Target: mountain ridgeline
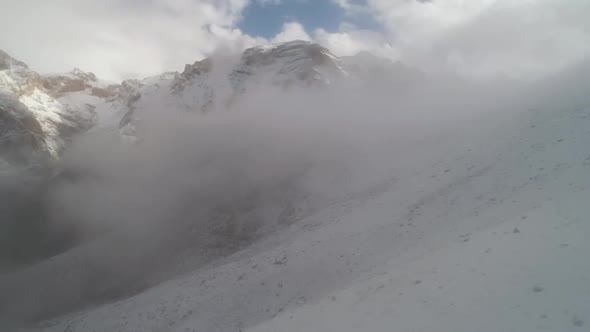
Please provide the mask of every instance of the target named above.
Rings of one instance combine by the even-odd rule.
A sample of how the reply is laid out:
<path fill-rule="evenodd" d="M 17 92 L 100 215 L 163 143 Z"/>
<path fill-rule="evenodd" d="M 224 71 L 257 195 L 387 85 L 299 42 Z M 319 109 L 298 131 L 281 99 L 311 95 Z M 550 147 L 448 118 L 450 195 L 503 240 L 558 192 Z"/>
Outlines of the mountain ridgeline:
<path fill-rule="evenodd" d="M 388 90 L 390 94 L 401 94 L 406 90 L 421 84 L 427 78 L 419 70 L 365 53 L 347 57 L 338 57 L 318 44 L 302 41 L 253 47 L 236 56 L 215 55 L 186 65 L 182 72 L 169 72 L 139 80 L 133 79 L 114 84 L 100 80 L 96 75 L 77 69 L 61 74 L 39 74 L 21 61 L 0 50 L 0 194 L 3 198 L 2 215 L 6 216 L 0 225 L 1 262 L 11 265 L 32 261 L 61 251 L 75 244 L 77 236 L 61 220 L 57 222 L 48 216 L 46 192 L 58 182 L 74 178 L 85 171 L 64 167 L 61 162 L 62 155 L 76 138 L 94 132 L 108 132 L 115 139 L 136 141 L 145 131 L 141 119 L 155 110 L 159 115 L 185 112 L 204 113 L 236 109 L 243 99 L 255 95 L 256 91 L 327 90 L 334 86 L 363 87 Z"/>

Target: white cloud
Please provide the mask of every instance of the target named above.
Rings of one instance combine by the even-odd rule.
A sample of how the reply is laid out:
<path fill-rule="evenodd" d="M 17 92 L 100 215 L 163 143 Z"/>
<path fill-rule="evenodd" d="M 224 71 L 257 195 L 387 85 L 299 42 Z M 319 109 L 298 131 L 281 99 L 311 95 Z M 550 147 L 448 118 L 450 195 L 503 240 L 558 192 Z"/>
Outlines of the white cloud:
<path fill-rule="evenodd" d="M 590 11 L 590 2 L 586 0 L 446 0 L 421 1 L 400 0 L 367 0 L 367 9 L 383 27 L 380 37 L 396 50 L 390 54 L 398 55 L 403 60 L 431 70 L 448 69 L 474 76 L 485 76 L 506 75 L 518 77 L 532 77 L 554 71 L 590 55 L 590 20 L 587 15 Z M 384 43 L 370 43 L 364 34 L 353 31 L 341 31 L 335 34 L 319 33 L 320 39 L 343 49 L 351 50 L 369 47 L 373 44 L 377 46 L 376 52 Z M 350 0 L 333 0 L 353 14 L 355 10 Z"/>
<path fill-rule="evenodd" d="M 349 17 L 372 17 L 383 26 L 381 31 L 362 30 L 344 21 L 337 33 L 319 29 L 310 35 L 299 22 L 284 23 L 283 29 L 270 41 L 277 42 L 298 39 L 318 41 L 342 56 L 365 50 L 415 65 L 430 71 L 444 69 L 480 76 L 507 75 L 529 77 L 553 71 L 590 55 L 590 23 L 590 1 L 586 0 L 369 0 L 364 4 L 350 0 L 331 0 L 346 10 Z M 101 77 L 116 79 L 149 75 L 168 70 L 181 70 L 185 63 L 191 63 L 218 49 L 240 50 L 251 45 L 269 42 L 263 38 L 245 35 L 236 26 L 248 2 L 257 1 L 268 5 L 282 2 L 275 0 L 53 0 L 0 0 L 0 47 L 40 71 L 66 71 L 75 66 L 95 72 Z"/>
<path fill-rule="evenodd" d="M 130 0 L 126 1 L 108 0 L 101 1 L 85 0 L 55 0 L 49 1 L 27 0 L 0 0 L 0 47 L 40 71 L 66 71 L 75 66 L 95 72 L 108 79 L 155 74 L 168 70 L 182 69 L 185 63 L 193 62 L 222 45 L 241 46 L 254 44 L 258 41 L 233 28 L 248 0 L 220 0 L 216 1 L 194 0 Z"/>
<path fill-rule="evenodd" d="M 523 1 L 498 1 L 491 7 L 465 23 L 455 26 L 448 30 L 447 34 L 437 39 L 430 52 L 458 60 L 457 69 L 483 76 L 490 73 L 527 77 L 554 71 L 581 60 L 590 55 L 590 46 L 587 42 L 590 38 L 590 21 L 587 16 L 590 11 L 590 2 L 582 0 L 557 1 L 553 0 Z"/>
<path fill-rule="evenodd" d="M 377 32 L 366 30 L 357 30 L 354 26 L 344 25 L 340 27 L 341 32 L 331 33 L 321 29 L 316 30 L 314 34 L 314 40 L 331 50 L 335 54 L 341 56 L 354 55 L 362 51 L 368 51 L 382 57 L 393 58 L 398 58 L 397 50 L 393 47 L 383 34 Z"/>
<path fill-rule="evenodd" d="M 290 22 L 284 24 L 280 33 L 275 36 L 271 41 L 275 43 L 296 40 L 301 40 L 310 41 L 311 37 L 307 33 L 304 28 L 300 23 L 296 22 Z"/>

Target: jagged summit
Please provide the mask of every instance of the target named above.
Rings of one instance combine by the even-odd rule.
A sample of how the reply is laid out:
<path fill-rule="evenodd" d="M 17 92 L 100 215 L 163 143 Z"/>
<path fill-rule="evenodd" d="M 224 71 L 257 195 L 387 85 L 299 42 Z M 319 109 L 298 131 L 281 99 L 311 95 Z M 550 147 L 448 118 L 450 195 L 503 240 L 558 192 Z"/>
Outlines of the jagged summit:
<path fill-rule="evenodd" d="M 320 87 L 328 86 L 333 82 L 349 76 L 338 58 L 326 48 L 315 43 L 297 40 L 290 42 L 258 46 L 246 49 L 238 58 L 210 57 L 186 65 L 182 72 L 158 76 L 138 81 L 133 92 L 134 97 L 129 106 L 129 110 L 121 123 L 124 127 L 133 122 L 133 118 L 139 116 L 138 110 L 156 107 L 179 109 L 185 111 L 195 111 L 206 112 L 234 105 L 240 96 L 264 87 L 272 87 L 280 89 Z"/>
<path fill-rule="evenodd" d="M 69 140 L 76 134 L 89 129 L 94 123 L 94 108 L 100 102 L 101 96 L 113 95 L 99 82 L 94 74 L 75 69 L 69 73 L 61 75 L 42 75 L 29 68 L 28 64 L 14 58 L 4 51 L 0 51 L 0 121 L 0 165 L 10 160 L 9 164 L 17 160 L 34 160 L 39 164 L 45 164 L 57 159 Z M 16 154 L 20 158 L 13 158 Z"/>
<path fill-rule="evenodd" d="M 245 50 L 230 70 L 226 70 L 231 87 L 235 93 L 244 93 L 251 85 L 273 85 L 281 87 L 288 87 L 298 84 L 308 86 L 316 84 L 320 85 L 327 84 L 331 81 L 346 74 L 339 59 L 327 49 L 315 43 L 297 40 L 289 42 L 257 46 Z M 182 72 L 176 76 L 171 88 L 176 92 L 182 91 L 194 80 L 198 80 L 210 74 L 217 60 L 209 57 L 191 64 L 187 64 Z"/>
<path fill-rule="evenodd" d="M 345 74 L 338 58 L 327 49 L 315 43 L 297 40 L 289 42 L 250 48 L 244 51 L 238 64 L 230 76 L 232 80 L 236 91 L 242 93 L 246 88 L 246 81 L 250 80 L 256 83 L 263 83 L 289 87 L 299 83 L 305 85 L 319 85 L 328 84 L 333 80 Z"/>
<path fill-rule="evenodd" d="M 338 62 L 338 58 L 332 54 L 329 50 L 316 43 L 298 40 L 289 42 L 279 43 L 268 45 L 256 46 L 245 50 L 242 54 L 242 60 L 244 65 L 262 66 L 272 64 L 278 59 L 286 59 L 306 61 L 309 65 L 327 65 L 331 62 Z"/>

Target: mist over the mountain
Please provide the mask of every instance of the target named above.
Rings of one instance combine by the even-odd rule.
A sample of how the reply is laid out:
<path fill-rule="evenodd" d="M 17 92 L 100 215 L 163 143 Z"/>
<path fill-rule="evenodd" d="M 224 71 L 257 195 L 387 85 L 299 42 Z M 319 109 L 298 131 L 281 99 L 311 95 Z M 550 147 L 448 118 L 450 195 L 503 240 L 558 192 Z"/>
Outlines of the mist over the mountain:
<path fill-rule="evenodd" d="M 353 57 L 343 62 L 323 48 L 312 43 L 294 42 L 270 47 L 254 48 L 237 57 L 221 56 L 187 65 L 182 73 L 168 73 L 143 80 L 132 80 L 109 86 L 79 73 L 52 80 L 75 83 L 57 93 L 44 77 L 7 71 L 7 86 L 28 87 L 36 98 L 18 97 L 43 129 L 37 145 L 15 141 L 10 150 L 43 152 L 51 156 L 37 165 L 42 171 L 31 170 L 9 159 L 0 177 L 1 211 L 7 221 L 2 245 L 6 248 L 0 281 L 0 327 L 53 317 L 67 312 L 128 297 L 189 271 L 213 265 L 304 219 L 323 213 L 336 205 L 356 204 L 396 188 L 398 181 L 413 181 L 409 188 L 427 188 L 428 179 L 404 172 L 408 179 L 399 178 L 398 170 L 427 167 L 444 175 L 455 171 L 432 161 L 446 156 L 448 148 L 472 142 L 493 155 L 502 145 L 485 139 L 509 121 L 518 126 L 528 110 L 541 108 L 556 97 L 586 103 L 583 91 L 554 89 L 546 82 L 527 84 L 502 80 L 474 82 L 454 77 L 434 77 L 404 65 L 362 54 L 362 63 Z M 574 74 L 555 76 L 575 88 L 587 82 L 577 69 Z M 17 116 L 10 132 L 29 133 Z M 476 167 L 465 161 L 465 173 Z M 8 128 L 8 121 L 0 123 L 0 129 Z"/>

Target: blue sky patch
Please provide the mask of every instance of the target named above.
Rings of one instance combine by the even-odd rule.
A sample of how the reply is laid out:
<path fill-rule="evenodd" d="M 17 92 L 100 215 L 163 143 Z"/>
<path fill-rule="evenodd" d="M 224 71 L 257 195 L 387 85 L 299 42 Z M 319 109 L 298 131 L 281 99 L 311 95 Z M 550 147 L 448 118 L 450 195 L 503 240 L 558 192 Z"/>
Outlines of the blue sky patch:
<path fill-rule="evenodd" d="M 318 28 L 322 28 L 327 31 L 332 32 L 338 31 L 340 24 L 344 22 L 350 23 L 361 29 L 377 30 L 381 29 L 379 25 L 369 14 L 363 14 L 352 16 L 347 16 L 345 10 L 330 0 L 282 0 L 277 3 L 270 1 L 253 1 L 242 13 L 243 18 L 237 26 L 245 33 L 254 36 L 259 36 L 267 38 L 271 38 L 280 32 L 284 23 L 295 21 L 301 23 L 307 32 L 311 33 Z M 361 4 L 366 1 L 360 0 L 353 3 Z"/>

